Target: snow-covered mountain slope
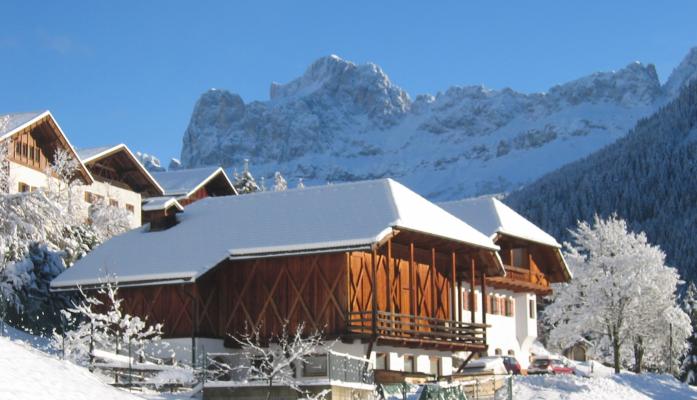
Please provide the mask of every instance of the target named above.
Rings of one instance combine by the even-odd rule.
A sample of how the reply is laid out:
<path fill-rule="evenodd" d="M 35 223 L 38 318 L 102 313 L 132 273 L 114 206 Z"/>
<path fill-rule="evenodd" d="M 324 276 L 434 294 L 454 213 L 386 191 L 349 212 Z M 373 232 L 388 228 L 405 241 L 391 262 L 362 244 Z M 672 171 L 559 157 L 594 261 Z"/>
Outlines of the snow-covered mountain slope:
<path fill-rule="evenodd" d="M 697 51 L 695 47 L 675 70 L 665 85 L 661 85 L 654 66 L 633 63 L 617 71 L 596 73 L 550 89 L 545 93 L 524 94 L 510 89 L 492 90 L 479 86 L 453 87 L 434 96 L 420 94 L 413 101 L 407 93 L 392 83 L 376 64 L 357 65 L 334 56 L 320 58 L 308 68 L 304 75 L 286 84 L 272 84 L 269 101 L 245 103 L 239 95 L 223 90 L 211 90 L 203 94 L 196 104 L 183 140 L 182 166 L 188 168 L 209 165 L 237 166 L 249 157 L 256 173 L 270 178 L 277 169 L 290 178 L 303 178 L 311 184 L 368 179 L 389 176 L 397 179 L 429 198 L 441 200 L 514 189 L 569 162 L 579 159 L 623 136 L 642 117 L 648 115 L 674 96 L 685 83 L 697 76 Z"/>
<path fill-rule="evenodd" d="M 682 89 L 676 98 L 651 116 L 642 120 L 623 138 L 583 159 L 571 163 L 542 177 L 524 188 L 509 194 L 505 202 L 560 241 L 571 239 L 568 229 L 574 227 L 579 220 L 589 221 L 597 214 L 605 217 L 613 213 L 628 221 L 631 230 L 646 232 L 649 242 L 659 245 L 666 252 L 669 265 L 677 267 L 683 279 L 697 281 L 697 269 L 694 261 L 697 254 L 697 245 L 694 239 L 697 235 L 697 126 L 697 80 Z"/>

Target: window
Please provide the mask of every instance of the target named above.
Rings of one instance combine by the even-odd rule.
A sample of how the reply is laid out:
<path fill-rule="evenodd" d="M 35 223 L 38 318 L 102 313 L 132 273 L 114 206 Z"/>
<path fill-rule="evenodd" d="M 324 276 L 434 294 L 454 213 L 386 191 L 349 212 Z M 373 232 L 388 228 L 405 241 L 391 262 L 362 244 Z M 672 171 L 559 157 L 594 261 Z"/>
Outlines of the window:
<path fill-rule="evenodd" d="M 376 356 L 376 360 L 375 369 L 378 370 L 389 370 L 389 361 L 388 354 L 384 353 L 377 353 Z"/>
<path fill-rule="evenodd" d="M 515 248 L 511 250 L 512 258 L 512 265 L 516 267 L 522 267 L 526 268 L 529 267 L 529 261 L 528 252 L 526 248 Z"/>
<path fill-rule="evenodd" d="M 430 360 L 430 373 L 433 375 L 440 376 L 442 375 L 441 368 L 440 358 L 438 357 L 430 357 L 429 362 Z"/>
<path fill-rule="evenodd" d="M 20 142 L 16 142 L 15 145 L 15 156 L 17 157 L 21 156 L 21 149 L 22 147 Z"/>
<path fill-rule="evenodd" d="M 536 317 L 536 312 L 535 301 L 534 299 L 530 299 L 529 302 L 529 318 L 531 319 L 535 319 Z"/>
<path fill-rule="evenodd" d="M 41 155 L 39 148 L 37 147 L 35 151 L 34 158 L 35 162 L 38 163 L 40 162 L 40 153 Z"/>
<path fill-rule="evenodd" d="M 488 313 L 494 315 L 499 314 L 498 299 L 498 298 L 490 294 L 489 299 L 489 308 Z"/>
<path fill-rule="evenodd" d="M 303 364 L 303 376 L 310 377 L 318 377 L 327 376 L 327 357 L 326 353 L 321 355 L 316 355 L 310 356 L 307 360 L 307 362 Z"/>
<path fill-rule="evenodd" d="M 134 206 L 130 204 L 126 204 L 125 207 L 128 212 L 132 214 L 136 213 L 135 212 Z"/>
<path fill-rule="evenodd" d="M 114 199 L 109 199 L 109 205 L 113 207 L 118 207 L 118 201 Z"/>
<path fill-rule="evenodd" d="M 34 160 L 35 157 L 34 152 L 34 146 L 30 146 L 29 149 L 29 159 Z"/>
<path fill-rule="evenodd" d="M 21 182 L 19 182 L 18 187 L 18 191 L 23 193 L 32 191 L 32 190 L 31 186 L 25 183 Z"/>
<path fill-rule="evenodd" d="M 86 202 L 91 204 L 95 204 L 103 200 L 103 196 L 98 195 L 90 192 L 85 191 L 84 197 Z"/>
<path fill-rule="evenodd" d="M 505 306 L 504 315 L 509 317 L 514 316 L 514 303 L 513 299 L 506 299 L 504 305 Z"/>
<path fill-rule="evenodd" d="M 473 305 L 475 312 L 477 309 L 476 300 L 473 304 L 471 297 L 471 291 L 467 290 L 466 289 L 463 293 L 463 300 L 462 298 L 463 309 L 468 311 L 472 311 L 472 307 Z"/>
<path fill-rule="evenodd" d="M 28 144 L 24 143 L 23 145 L 22 143 L 22 156 L 25 158 L 27 158 L 28 154 Z"/>
<path fill-rule="evenodd" d="M 413 355 L 405 355 L 404 358 L 404 372 L 415 372 L 415 360 Z"/>

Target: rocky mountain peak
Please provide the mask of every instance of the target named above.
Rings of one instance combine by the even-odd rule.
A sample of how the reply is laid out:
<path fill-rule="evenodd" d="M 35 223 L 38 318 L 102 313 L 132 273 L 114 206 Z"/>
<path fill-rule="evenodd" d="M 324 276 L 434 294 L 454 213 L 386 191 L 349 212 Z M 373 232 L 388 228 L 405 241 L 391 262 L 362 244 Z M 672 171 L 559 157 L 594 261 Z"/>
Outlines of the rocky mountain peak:
<path fill-rule="evenodd" d="M 585 102 L 614 102 L 628 106 L 653 103 L 661 94 L 661 88 L 659 79 L 654 64 L 645 65 L 639 62 L 634 62 L 621 69 L 609 72 L 599 72 L 549 89 L 549 96 L 563 100 L 573 105 Z"/>
<path fill-rule="evenodd" d="M 684 58 L 681 62 L 672 72 L 664 86 L 664 92 L 671 97 L 675 97 L 677 95 L 681 88 L 697 78 L 697 47 L 693 47 Z"/>

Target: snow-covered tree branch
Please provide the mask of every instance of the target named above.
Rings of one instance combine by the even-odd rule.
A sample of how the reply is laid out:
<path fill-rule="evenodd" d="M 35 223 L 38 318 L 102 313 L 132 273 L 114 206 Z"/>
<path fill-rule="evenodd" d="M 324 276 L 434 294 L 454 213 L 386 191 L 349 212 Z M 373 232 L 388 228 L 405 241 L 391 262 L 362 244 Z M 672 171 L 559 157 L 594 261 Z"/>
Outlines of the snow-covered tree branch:
<path fill-rule="evenodd" d="M 306 335 L 304 324 L 299 324 L 293 332 L 289 332 L 288 326 L 285 322 L 279 335 L 268 339 L 267 343 L 262 339 L 259 329 L 255 329 L 242 335 L 232 337 L 240 346 L 245 363 L 241 368 L 249 381 L 263 381 L 270 388 L 275 385 L 289 387 L 301 393 L 300 381 L 297 377 L 296 369 L 308 362 L 308 358 L 325 348 L 321 332 L 316 331 Z"/>
<path fill-rule="evenodd" d="M 64 334 L 54 333 L 53 346 L 63 351 L 64 356 L 80 364 L 92 363 L 96 349 L 121 354 L 130 346 L 142 362 L 145 358 L 146 346 L 159 344 L 162 333 L 162 324 L 149 325 L 147 321 L 124 312 L 122 305 L 122 300 L 118 296 L 118 286 L 108 278 L 102 287 L 96 291 L 96 295 L 88 295 L 80 288 L 81 301 L 73 304 L 71 308 L 62 311 L 66 323 L 73 328 L 66 330 Z"/>

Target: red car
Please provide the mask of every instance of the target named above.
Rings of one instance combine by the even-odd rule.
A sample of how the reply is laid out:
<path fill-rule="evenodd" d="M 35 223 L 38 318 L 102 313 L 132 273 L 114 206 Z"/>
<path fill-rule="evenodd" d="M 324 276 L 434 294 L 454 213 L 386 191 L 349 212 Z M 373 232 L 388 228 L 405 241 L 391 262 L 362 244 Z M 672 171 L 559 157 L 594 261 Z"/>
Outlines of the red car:
<path fill-rule="evenodd" d="M 551 358 L 534 358 L 527 371 L 529 375 L 542 374 L 574 374 L 574 368 L 569 364 L 559 359 Z"/>
<path fill-rule="evenodd" d="M 521 367 L 517 359 L 511 356 L 502 356 L 504 366 L 506 370 L 509 374 L 518 375 L 522 374 L 521 373 Z"/>

